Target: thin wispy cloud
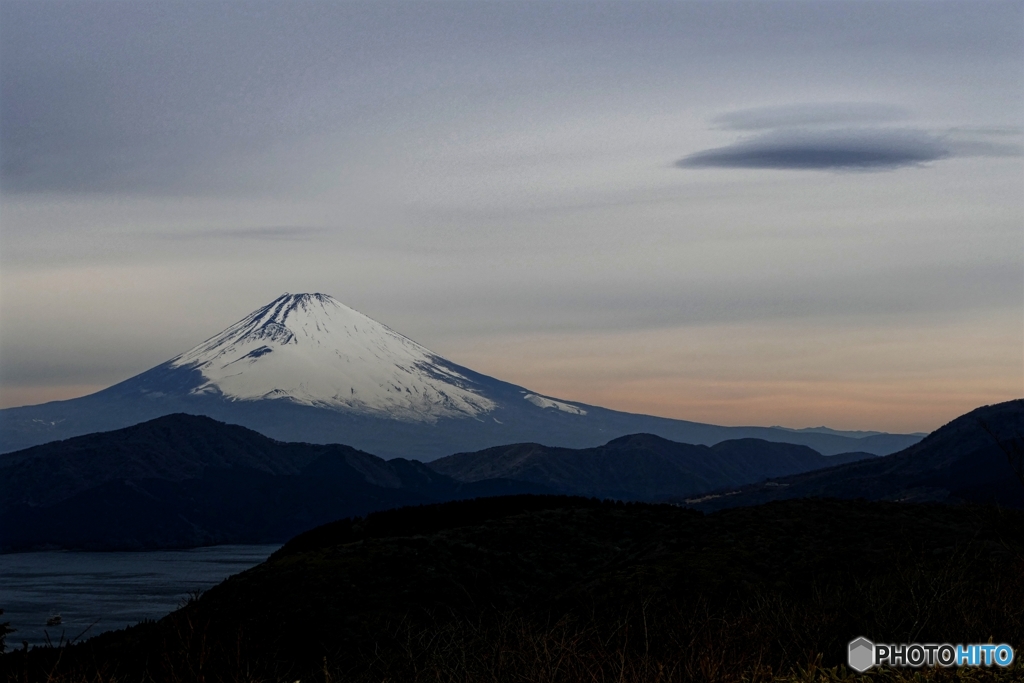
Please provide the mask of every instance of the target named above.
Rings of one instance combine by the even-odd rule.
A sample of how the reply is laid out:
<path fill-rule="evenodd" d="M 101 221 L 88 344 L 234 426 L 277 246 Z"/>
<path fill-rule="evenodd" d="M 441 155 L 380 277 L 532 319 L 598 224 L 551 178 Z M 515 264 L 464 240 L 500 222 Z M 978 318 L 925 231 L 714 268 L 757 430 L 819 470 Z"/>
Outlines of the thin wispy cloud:
<path fill-rule="evenodd" d="M 724 113 L 714 118 L 713 123 L 722 128 L 737 130 L 756 130 L 775 129 L 787 127 L 832 126 L 854 126 L 888 124 L 909 119 L 909 113 L 901 107 L 877 103 L 820 103 L 818 104 L 796 104 L 783 106 L 752 108 Z"/>
<path fill-rule="evenodd" d="M 1017 127 L 1006 126 L 1004 127 L 955 127 L 947 129 L 944 133 L 944 137 L 949 141 L 950 148 L 955 157 L 981 157 L 996 158 L 1019 157 L 1024 156 L 1024 129 Z"/>
<path fill-rule="evenodd" d="M 172 232 L 163 232 L 158 234 L 159 238 L 174 240 L 212 240 L 233 239 L 271 241 L 304 241 L 312 239 L 327 232 L 326 228 L 302 226 L 262 226 L 258 227 L 225 228 L 221 229 L 205 229 L 200 231 Z"/>

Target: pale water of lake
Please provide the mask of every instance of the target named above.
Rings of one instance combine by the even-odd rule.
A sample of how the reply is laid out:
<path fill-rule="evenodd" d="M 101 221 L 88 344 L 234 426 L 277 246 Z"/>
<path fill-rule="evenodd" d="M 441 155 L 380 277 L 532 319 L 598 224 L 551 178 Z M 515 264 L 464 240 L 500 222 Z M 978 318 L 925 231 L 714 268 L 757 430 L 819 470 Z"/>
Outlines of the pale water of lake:
<path fill-rule="evenodd" d="M 191 591 L 208 589 L 225 579 L 265 560 L 280 545 L 226 545 L 186 550 L 125 552 L 39 552 L 0 554 L 0 608 L 5 611 L 0 621 L 9 621 L 17 631 L 7 637 L 8 650 L 19 646 L 26 640 L 32 645 L 47 643 L 47 634 L 55 645 L 61 638 L 89 637 L 105 631 L 119 629 L 146 619 L 158 619 L 175 610 Z M 46 627 L 46 620 L 57 613 L 63 618 L 60 627 Z"/>

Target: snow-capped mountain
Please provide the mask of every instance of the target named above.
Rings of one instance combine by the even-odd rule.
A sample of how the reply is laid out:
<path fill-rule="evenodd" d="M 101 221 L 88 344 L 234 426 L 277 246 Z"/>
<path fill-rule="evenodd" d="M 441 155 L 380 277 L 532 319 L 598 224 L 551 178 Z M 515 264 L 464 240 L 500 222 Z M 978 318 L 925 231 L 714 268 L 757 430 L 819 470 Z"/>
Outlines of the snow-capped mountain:
<path fill-rule="evenodd" d="M 428 460 L 454 453 L 525 441 L 574 448 L 593 447 L 627 434 L 649 433 L 684 443 L 711 445 L 729 439 L 750 437 L 806 445 L 824 454 L 859 451 L 880 454 L 895 452 L 921 439 L 919 435 L 876 434 L 862 438 L 760 427 L 724 427 L 620 412 L 546 396 L 459 366 L 325 294 L 285 294 L 187 352 L 110 388 L 78 399 L 0 410 L 0 453 L 88 433 L 117 429 L 180 411 L 245 426 L 279 440 L 347 444 L 383 457 L 403 456 Z"/>
<path fill-rule="evenodd" d="M 285 294 L 212 338 L 170 361 L 170 368 L 199 370 L 205 381 L 190 391 L 194 394 L 211 394 L 234 400 L 282 399 L 303 405 L 391 417 L 404 420 L 433 422 L 440 418 L 474 417 L 494 410 L 496 404 L 442 358 L 400 334 L 324 294 Z"/>

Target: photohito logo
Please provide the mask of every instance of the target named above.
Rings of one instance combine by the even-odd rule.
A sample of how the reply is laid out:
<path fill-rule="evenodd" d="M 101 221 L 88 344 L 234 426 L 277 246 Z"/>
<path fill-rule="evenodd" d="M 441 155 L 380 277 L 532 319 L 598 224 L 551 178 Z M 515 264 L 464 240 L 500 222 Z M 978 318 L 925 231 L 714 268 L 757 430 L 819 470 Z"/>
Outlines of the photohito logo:
<path fill-rule="evenodd" d="M 954 645 L 946 643 L 942 644 L 877 644 L 861 636 L 848 644 L 848 666 L 861 674 L 876 665 L 886 665 L 896 667 L 914 667 L 939 665 L 944 667 L 959 666 L 1009 666 L 1014 661 L 1014 652 L 1012 646 L 1005 644 L 988 644 Z"/>

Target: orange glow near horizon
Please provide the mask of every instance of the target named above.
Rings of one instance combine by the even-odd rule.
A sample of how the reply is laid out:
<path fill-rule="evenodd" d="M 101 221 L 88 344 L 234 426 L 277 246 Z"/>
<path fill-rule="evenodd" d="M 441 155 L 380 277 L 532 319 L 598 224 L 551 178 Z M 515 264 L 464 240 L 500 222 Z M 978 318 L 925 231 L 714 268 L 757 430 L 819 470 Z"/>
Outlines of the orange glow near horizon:
<path fill-rule="evenodd" d="M 466 339 L 436 350 L 456 363 L 546 395 L 629 412 L 724 425 L 772 425 L 926 433 L 976 407 L 1024 396 L 1024 362 L 1020 329 L 1010 315 L 974 321 L 956 320 L 940 325 L 892 324 L 876 327 L 763 324 L 722 325 L 620 332 L 557 334 L 527 334 Z M 3 387 L 0 391 L 0 408 L 73 398 L 98 391 L 107 385 Z"/>
<path fill-rule="evenodd" d="M 957 320 L 944 325 L 869 328 L 762 325 L 724 325 L 596 335 L 535 335 L 496 340 L 451 350 L 448 356 L 469 367 L 552 396 L 630 412 L 725 425 L 772 425 L 926 433 L 979 406 L 1024 397 L 1024 362 L 1020 329 L 1016 321 L 1003 319 L 1001 326 L 990 320 L 976 327 Z"/>

